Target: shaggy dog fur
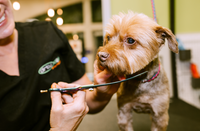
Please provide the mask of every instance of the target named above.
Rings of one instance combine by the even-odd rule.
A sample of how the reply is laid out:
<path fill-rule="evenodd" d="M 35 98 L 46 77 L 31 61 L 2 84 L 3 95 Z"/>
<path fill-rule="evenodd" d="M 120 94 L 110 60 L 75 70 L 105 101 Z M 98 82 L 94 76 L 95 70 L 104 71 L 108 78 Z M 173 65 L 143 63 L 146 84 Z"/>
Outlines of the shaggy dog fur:
<path fill-rule="evenodd" d="M 127 78 L 142 72 L 144 71 L 148 71 L 148 73 L 134 79 L 121 83 L 120 87 L 117 93 L 118 107 L 118 124 L 121 131 L 133 131 L 132 120 L 133 122 L 132 113 L 133 110 L 139 113 L 150 113 L 152 122 L 151 131 L 165 131 L 167 128 L 169 118 L 168 114 L 170 94 L 169 93 L 169 86 L 167 77 L 163 68 L 159 61 L 158 54 L 161 48 L 165 43 L 166 38 L 168 41 L 168 46 L 171 51 L 178 53 L 178 44 L 174 35 L 170 30 L 159 25 L 154 21 L 150 18 L 143 14 L 139 14 L 131 12 L 128 12 L 128 14 L 121 13 L 118 15 L 113 16 L 106 28 L 106 33 L 103 46 L 98 49 L 97 56 L 97 60 L 99 68 L 106 68 L 110 71 L 116 76 L 120 79 Z M 159 72 L 159 74 L 156 78 L 148 82 L 143 82 L 144 79 L 150 79 L 153 75 Z"/>

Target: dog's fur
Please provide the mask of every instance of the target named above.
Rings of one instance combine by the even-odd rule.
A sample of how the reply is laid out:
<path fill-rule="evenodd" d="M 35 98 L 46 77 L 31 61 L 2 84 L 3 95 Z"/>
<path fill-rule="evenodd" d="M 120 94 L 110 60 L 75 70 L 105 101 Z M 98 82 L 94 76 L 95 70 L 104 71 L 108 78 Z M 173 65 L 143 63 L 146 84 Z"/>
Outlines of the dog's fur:
<path fill-rule="evenodd" d="M 117 93 L 118 107 L 118 123 L 120 131 L 133 131 L 132 120 L 132 110 L 133 110 L 139 113 L 150 113 L 152 122 L 151 131 L 165 131 L 167 127 L 169 118 L 168 113 L 170 95 L 169 94 L 169 89 L 168 80 L 161 64 L 160 67 L 160 72 L 158 76 L 152 81 L 143 83 L 142 80 L 145 79 L 150 79 L 159 69 L 159 61 L 158 54 L 161 48 L 165 43 L 165 39 L 169 40 L 168 41 L 168 46 L 171 51 L 178 53 L 178 44 L 173 34 L 170 30 L 159 25 L 152 19 L 143 14 L 139 14 L 131 12 L 128 12 L 128 14 L 121 13 L 118 15 L 113 16 L 106 28 L 106 33 L 104 39 L 104 45 L 98 49 L 97 56 L 97 60 L 99 68 L 106 68 L 110 71 L 116 76 L 120 79 L 123 79 L 123 76 L 128 77 L 135 75 L 144 71 L 148 71 L 148 73 L 131 80 L 122 83 Z"/>

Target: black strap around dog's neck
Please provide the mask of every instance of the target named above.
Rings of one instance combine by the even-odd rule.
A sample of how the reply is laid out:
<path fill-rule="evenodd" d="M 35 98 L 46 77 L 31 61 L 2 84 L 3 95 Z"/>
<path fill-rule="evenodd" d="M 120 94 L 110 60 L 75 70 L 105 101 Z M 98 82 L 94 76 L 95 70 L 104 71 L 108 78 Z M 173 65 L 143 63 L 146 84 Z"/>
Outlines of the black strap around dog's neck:
<path fill-rule="evenodd" d="M 153 80 L 159 75 L 160 71 L 160 62 L 159 64 L 159 68 L 157 72 L 149 79 L 143 79 L 142 82 L 144 83 L 149 82 Z"/>

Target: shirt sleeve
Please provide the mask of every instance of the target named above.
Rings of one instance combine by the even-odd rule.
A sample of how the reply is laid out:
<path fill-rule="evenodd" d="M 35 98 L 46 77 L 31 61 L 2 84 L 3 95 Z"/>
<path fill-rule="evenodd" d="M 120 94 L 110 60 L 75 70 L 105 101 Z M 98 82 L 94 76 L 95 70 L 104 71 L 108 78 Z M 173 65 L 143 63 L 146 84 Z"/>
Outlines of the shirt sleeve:
<path fill-rule="evenodd" d="M 85 73 L 85 69 L 84 65 L 80 62 L 76 56 L 76 55 L 70 45 L 67 38 L 64 33 L 60 30 L 51 22 L 52 25 L 55 30 L 58 34 L 61 39 L 62 39 L 64 46 L 63 50 L 62 51 L 62 55 L 65 60 L 66 57 L 66 60 L 64 62 L 65 66 L 69 73 L 70 77 L 70 78 L 72 82 L 77 80 L 81 78 Z"/>

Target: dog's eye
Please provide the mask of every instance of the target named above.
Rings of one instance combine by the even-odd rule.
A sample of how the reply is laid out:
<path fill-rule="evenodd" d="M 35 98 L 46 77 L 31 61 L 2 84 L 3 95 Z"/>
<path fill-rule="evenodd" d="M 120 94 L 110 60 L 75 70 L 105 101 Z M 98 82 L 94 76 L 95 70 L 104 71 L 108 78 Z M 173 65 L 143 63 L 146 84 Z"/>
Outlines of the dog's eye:
<path fill-rule="evenodd" d="M 127 43 L 130 44 L 136 43 L 135 42 L 135 40 L 131 38 L 127 38 Z"/>
<path fill-rule="evenodd" d="M 107 36 L 107 40 L 109 41 L 110 40 L 110 36 Z"/>

